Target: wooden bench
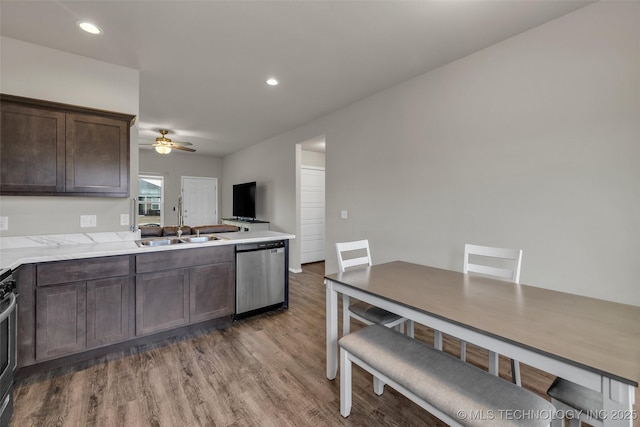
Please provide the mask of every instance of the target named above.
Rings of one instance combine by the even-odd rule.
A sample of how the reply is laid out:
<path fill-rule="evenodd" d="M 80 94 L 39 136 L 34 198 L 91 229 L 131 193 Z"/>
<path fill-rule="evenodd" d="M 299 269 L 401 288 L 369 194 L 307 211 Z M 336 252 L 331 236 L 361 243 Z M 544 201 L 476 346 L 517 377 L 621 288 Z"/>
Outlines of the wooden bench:
<path fill-rule="evenodd" d="M 352 362 L 374 375 L 374 391 L 380 396 L 386 383 L 417 404 L 448 424 L 457 426 L 498 425 L 548 426 L 556 412 L 553 405 L 537 395 L 430 346 L 377 323 L 340 338 L 340 410 L 344 418 L 350 415 L 352 402 Z"/>

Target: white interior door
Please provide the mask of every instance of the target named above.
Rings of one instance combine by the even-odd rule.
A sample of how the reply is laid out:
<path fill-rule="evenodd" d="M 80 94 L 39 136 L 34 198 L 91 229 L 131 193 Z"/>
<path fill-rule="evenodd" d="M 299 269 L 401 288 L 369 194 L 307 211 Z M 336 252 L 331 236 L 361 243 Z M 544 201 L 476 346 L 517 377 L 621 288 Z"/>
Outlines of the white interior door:
<path fill-rule="evenodd" d="M 321 168 L 301 167 L 301 263 L 307 263 L 325 260 L 324 246 L 325 234 L 325 170 Z"/>
<path fill-rule="evenodd" d="M 183 203 L 183 208 L 184 224 L 191 226 L 209 225 L 218 224 L 218 220 L 217 201 L 218 197 L 217 192 L 217 178 L 193 177 L 186 177 L 182 176 L 181 180 Z"/>

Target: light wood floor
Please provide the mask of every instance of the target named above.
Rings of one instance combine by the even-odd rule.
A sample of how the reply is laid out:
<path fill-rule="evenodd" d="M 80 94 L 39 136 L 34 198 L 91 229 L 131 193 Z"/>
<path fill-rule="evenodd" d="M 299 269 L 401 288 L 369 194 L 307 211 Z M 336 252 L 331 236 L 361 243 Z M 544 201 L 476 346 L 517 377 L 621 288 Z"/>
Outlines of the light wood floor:
<path fill-rule="evenodd" d="M 290 310 L 267 313 L 235 322 L 226 329 L 205 331 L 185 337 L 110 355 L 98 360 L 27 377 L 15 389 L 15 409 L 12 426 L 266 426 L 437 426 L 445 425 L 388 387 L 380 398 L 373 393 L 371 376 L 354 365 L 353 409 L 349 418 L 343 419 L 339 413 L 339 382 L 327 380 L 325 374 L 325 294 L 323 282 L 324 263 L 303 265 L 303 273 L 290 275 Z M 524 365 L 521 378 L 527 388 L 543 396 L 553 377 Z M 469 346 L 468 358 L 471 363 L 486 367 L 487 355 L 485 351 Z M 432 343 L 432 332 L 426 328 L 416 325 L 416 337 Z M 460 348 L 454 339 L 445 339 L 445 351 L 457 354 Z M 501 361 L 501 377 L 510 378 L 509 365 L 506 359 Z M 352 328 L 358 328 L 354 320 Z"/>

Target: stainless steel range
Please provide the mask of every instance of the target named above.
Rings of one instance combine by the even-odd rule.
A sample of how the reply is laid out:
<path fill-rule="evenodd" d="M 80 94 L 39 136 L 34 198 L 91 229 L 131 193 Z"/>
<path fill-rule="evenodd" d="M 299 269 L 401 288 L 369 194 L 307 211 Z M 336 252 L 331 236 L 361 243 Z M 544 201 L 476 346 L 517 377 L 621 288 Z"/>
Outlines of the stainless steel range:
<path fill-rule="evenodd" d="M 15 291 L 16 286 L 11 274 L 11 270 L 5 269 L 0 270 L 0 398 L 0 427 L 8 426 L 10 422 L 13 412 L 13 388 L 17 357 L 16 337 L 17 325 L 17 311 L 16 307 L 17 301 L 17 297 Z"/>

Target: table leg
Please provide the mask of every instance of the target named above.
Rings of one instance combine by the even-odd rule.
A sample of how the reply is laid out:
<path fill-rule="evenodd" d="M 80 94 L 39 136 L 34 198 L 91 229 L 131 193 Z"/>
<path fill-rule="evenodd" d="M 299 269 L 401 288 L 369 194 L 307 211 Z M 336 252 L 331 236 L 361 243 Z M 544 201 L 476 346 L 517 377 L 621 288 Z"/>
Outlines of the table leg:
<path fill-rule="evenodd" d="M 632 427 L 634 421 L 638 416 L 637 412 L 634 412 L 633 407 L 635 399 L 635 388 L 630 385 L 622 383 L 613 379 L 603 377 L 602 381 L 603 399 L 603 406 L 604 410 L 603 415 L 603 423 L 604 427 L 619 426 Z"/>
<path fill-rule="evenodd" d="M 338 363 L 338 299 L 337 292 L 332 289 L 330 283 L 325 280 L 326 292 L 326 377 L 331 380 L 335 379 L 337 375 Z"/>

